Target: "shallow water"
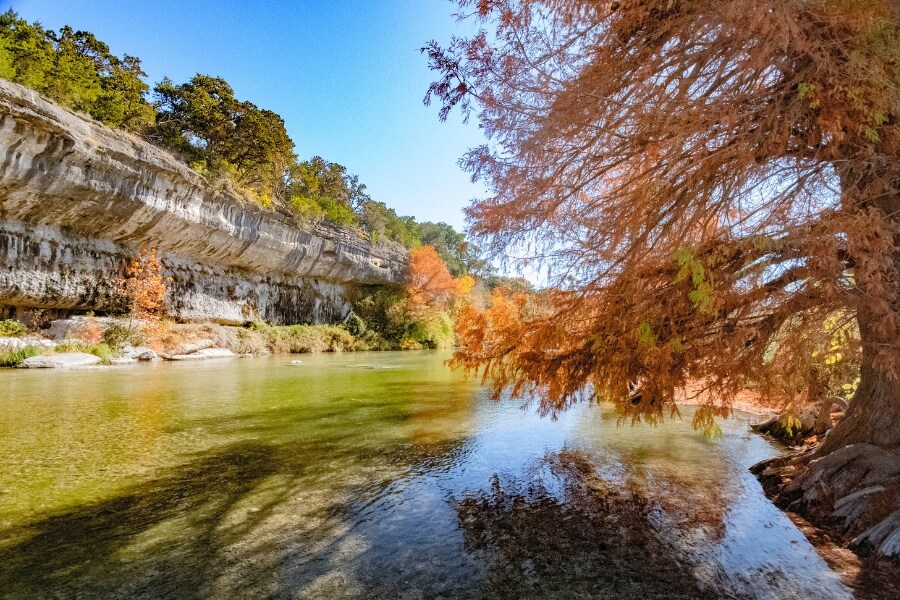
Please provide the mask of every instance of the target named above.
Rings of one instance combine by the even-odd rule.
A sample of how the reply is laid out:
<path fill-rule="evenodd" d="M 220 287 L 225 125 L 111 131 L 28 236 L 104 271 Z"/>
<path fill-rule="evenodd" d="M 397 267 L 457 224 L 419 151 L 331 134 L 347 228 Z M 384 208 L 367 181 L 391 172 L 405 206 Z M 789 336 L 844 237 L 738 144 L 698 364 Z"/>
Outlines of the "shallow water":
<path fill-rule="evenodd" d="M 851 595 L 793 524 L 765 498 L 746 467 L 780 450 L 748 430 L 748 416 L 724 421 L 722 439 L 706 441 L 691 430 L 689 408 L 683 419 L 657 427 L 620 425 L 609 407 L 581 406 L 554 420 L 540 418 L 516 401 L 491 402 L 484 388 L 445 369 L 442 354 L 422 352 L 303 356 L 301 366 L 284 356 L 197 364 L 164 364 L 67 372 L 5 371 L 0 373 L 0 592 L 1 598 L 672 598 L 847 598 Z"/>

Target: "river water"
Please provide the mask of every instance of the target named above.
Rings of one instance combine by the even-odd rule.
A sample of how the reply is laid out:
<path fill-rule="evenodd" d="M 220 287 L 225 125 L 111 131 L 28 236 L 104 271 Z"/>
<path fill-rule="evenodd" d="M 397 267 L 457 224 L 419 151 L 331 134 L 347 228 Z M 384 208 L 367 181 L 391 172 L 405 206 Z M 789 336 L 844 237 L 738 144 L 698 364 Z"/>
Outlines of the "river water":
<path fill-rule="evenodd" d="M 621 425 L 609 406 L 580 406 L 552 421 L 512 400 L 491 401 L 483 387 L 443 367 L 444 354 L 405 352 L 307 356 L 259 358 L 220 362 L 167 364 L 75 371 L 1 371 L 0 380 L 0 598 L 848 598 L 852 596 L 794 525 L 764 497 L 748 466 L 780 450 L 748 429 L 749 415 L 724 421 L 722 438 L 705 441 L 690 428 L 690 413 L 657 427 Z"/>

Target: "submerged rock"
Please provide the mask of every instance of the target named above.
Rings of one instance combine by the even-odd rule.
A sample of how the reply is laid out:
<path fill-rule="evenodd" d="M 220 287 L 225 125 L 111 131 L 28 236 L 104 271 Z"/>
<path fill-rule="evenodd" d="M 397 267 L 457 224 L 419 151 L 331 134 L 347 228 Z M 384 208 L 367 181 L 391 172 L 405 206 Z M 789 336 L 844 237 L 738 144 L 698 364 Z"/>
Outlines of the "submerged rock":
<path fill-rule="evenodd" d="M 115 357 L 110 359 L 109 362 L 112 365 L 119 365 L 134 364 L 138 362 L 137 359 L 133 358 L 126 357 Z"/>
<path fill-rule="evenodd" d="M 98 365 L 102 361 L 99 357 L 92 354 L 82 353 L 59 353 L 36 356 L 28 358 L 23 361 L 21 366 L 27 368 L 77 368 Z"/>

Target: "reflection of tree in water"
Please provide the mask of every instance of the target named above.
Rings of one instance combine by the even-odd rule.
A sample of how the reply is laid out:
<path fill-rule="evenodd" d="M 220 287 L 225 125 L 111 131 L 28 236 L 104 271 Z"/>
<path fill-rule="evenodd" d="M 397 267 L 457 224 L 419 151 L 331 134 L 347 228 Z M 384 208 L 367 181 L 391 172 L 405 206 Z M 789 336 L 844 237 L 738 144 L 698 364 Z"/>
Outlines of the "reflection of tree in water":
<path fill-rule="evenodd" d="M 481 590 L 484 597 L 497 598 L 548 597 L 573 598 L 703 598 L 716 596 L 700 589 L 691 574 L 691 568 L 680 561 L 671 548 L 661 541 L 648 520 L 653 507 L 636 495 L 613 487 L 597 477 L 591 464 L 577 453 L 564 452 L 549 457 L 537 468 L 548 468 L 560 485 L 560 491 L 551 491 L 537 472 L 527 481 L 494 479 L 491 491 L 473 493 L 455 501 L 457 514 L 468 552 L 484 553 L 489 569 Z"/>

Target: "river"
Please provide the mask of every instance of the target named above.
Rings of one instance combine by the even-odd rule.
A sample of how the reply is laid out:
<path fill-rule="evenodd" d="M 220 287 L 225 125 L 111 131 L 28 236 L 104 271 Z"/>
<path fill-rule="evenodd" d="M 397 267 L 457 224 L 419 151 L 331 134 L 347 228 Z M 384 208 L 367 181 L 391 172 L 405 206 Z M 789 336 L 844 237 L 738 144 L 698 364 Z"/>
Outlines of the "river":
<path fill-rule="evenodd" d="M 0 371 L 0 598 L 37 598 L 850 598 L 851 594 L 787 517 L 767 500 L 747 467 L 781 450 L 748 430 L 749 415 L 738 415 L 722 423 L 723 437 L 706 441 L 690 428 L 690 411 L 657 427 L 621 425 L 610 406 L 578 406 L 553 421 L 513 400 L 492 401 L 483 386 L 447 369 L 437 351 L 264 357 L 220 362 L 161 364 L 73 371 Z"/>

